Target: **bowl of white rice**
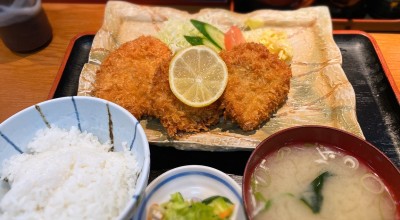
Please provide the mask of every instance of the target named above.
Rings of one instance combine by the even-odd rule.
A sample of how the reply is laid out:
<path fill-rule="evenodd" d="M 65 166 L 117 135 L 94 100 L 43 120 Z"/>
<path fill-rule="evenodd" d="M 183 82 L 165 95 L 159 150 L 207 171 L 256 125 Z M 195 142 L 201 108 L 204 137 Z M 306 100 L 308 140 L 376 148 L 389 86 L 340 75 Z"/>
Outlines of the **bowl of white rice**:
<path fill-rule="evenodd" d="M 147 186 L 150 169 L 150 158 L 149 145 L 143 129 L 137 119 L 125 109 L 111 102 L 93 97 L 74 96 L 54 99 L 37 104 L 21 111 L 0 124 L 0 219 L 130 219 L 134 214 Z"/>

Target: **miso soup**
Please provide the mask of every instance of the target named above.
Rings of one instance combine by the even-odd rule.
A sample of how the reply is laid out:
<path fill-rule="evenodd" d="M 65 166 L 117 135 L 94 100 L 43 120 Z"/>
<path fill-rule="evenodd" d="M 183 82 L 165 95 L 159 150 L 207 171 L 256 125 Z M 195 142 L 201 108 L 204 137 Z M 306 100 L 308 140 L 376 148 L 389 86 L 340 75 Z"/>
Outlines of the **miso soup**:
<path fill-rule="evenodd" d="M 255 219 L 266 219 L 277 220 L 294 219 L 298 220 L 303 219 L 329 219 L 336 220 L 347 219 L 351 220 L 360 219 L 365 220 L 396 219 L 397 209 L 389 191 L 380 178 L 368 167 L 356 158 L 327 146 L 323 146 L 316 144 L 301 144 L 283 148 L 267 156 L 256 168 L 252 176 L 251 184 L 253 213 L 249 214 Z"/>

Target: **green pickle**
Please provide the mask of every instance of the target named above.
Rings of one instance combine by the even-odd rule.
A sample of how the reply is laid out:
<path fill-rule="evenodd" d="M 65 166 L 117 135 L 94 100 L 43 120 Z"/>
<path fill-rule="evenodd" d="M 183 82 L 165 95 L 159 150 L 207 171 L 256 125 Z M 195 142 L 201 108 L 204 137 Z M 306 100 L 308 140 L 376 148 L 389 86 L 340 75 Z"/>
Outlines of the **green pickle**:
<path fill-rule="evenodd" d="M 164 220 L 218 220 L 229 219 L 233 212 L 234 208 L 234 204 L 230 200 L 225 197 L 221 196 L 213 196 L 208 198 L 201 201 L 195 201 L 185 200 L 180 192 L 177 192 L 170 195 L 170 201 L 160 204 L 160 209 L 157 210 L 161 212 L 162 217 L 160 219 Z M 152 215 L 152 213 L 149 214 Z"/>

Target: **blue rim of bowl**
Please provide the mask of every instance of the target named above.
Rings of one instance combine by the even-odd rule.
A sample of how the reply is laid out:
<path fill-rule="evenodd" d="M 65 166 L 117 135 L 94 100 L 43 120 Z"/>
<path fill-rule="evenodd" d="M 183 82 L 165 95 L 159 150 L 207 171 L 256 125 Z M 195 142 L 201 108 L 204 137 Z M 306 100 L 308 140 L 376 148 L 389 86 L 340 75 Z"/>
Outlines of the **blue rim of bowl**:
<path fill-rule="evenodd" d="M 138 214 L 139 218 L 145 215 L 145 211 L 146 205 L 149 200 L 153 195 L 155 193 L 163 186 L 168 183 L 176 179 L 183 177 L 194 175 L 199 176 L 203 176 L 208 178 L 213 179 L 221 183 L 227 187 L 235 196 L 239 201 L 242 201 L 242 197 L 240 193 L 241 191 L 239 185 L 230 177 L 226 174 L 214 168 L 200 165 L 186 165 L 188 166 L 183 166 L 175 168 L 166 172 L 162 174 L 158 177 L 147 187 L 145 197 L 141 203 Z M 166 178 L 164 177 L 172 173 L 176 173 Z M 210 173 L 210 171 L 215 172 L 221 176 L 215 175 L 217 174 Z M 194 170 L 182 171 L 186 169 L 192 169 Z"/>
<path fill-rule="evenodd" d="M 132 121 L 135 125 L 135 133 L 133 138 L 129 144 L 129 150 L 131 150 L 138 134 L 139 133 L 144 133 L 144 131 L 139 128 L 140 123 L 131 113 L 122 107 L 114 103 L 100 98 L 83 96 L 69 96 L 50 100 L 47 100 L 33 105 L 24 109 L 8 118 L 4 122 L 0 123 L 0 137 L 2 138 L 9 144 L 13 147 L 15 151 L 19 152 L 20 154 L 24 153 L 19 146 L 18 146 L 5 134 L 1 132 L 1 127 L 9 123 L 14 118 L 24 114 L 26 112 L 32 110 L 30 109 L 35 109 L 37 113 L 41 116 L 42 120 L 46 127 L 51 128 L 51 122 L 48 121 L 46 115 L 42 111 L 42 107 L 62 101 L 71 101 L 71 105 L 73 106 L 75 113 L 76 125 L 81 132 L 82 132 L 80 115 L 79 111 L 77 107 L 77 101 L 80 100 L 97 101 L 105 104 L 109 115 L 110 113 L 110 106 L 111 106 L 130 116 Z M 110 115 L 108 120 L 111 120 Z M 143 131 L 138 131 L 138 129 Z M 109 138 L 112 139 L 112 137 Z"/>

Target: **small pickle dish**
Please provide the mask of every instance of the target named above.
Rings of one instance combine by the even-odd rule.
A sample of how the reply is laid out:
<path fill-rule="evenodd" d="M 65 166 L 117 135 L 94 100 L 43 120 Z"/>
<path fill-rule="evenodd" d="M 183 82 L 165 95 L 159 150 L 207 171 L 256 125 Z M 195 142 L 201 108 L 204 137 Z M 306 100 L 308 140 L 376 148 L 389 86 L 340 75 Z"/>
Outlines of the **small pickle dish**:
<path fill-rule="evenodd" d="M 205 219 L 225 219 L 240 220 L 245 219 L 245 214 L 242 202 L 241 188 L 230 176 L 218 170 L 211 167 L 199 165 L 185 165 L 170 170 L 162 174 L 152 181 L 146 189 L 145 197 L 139 207 L 134 219 L 196 219 L 200 220 Z"/>

